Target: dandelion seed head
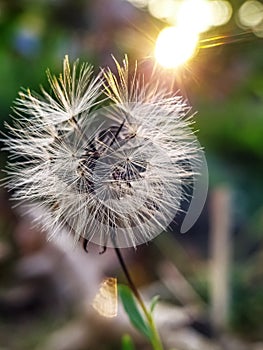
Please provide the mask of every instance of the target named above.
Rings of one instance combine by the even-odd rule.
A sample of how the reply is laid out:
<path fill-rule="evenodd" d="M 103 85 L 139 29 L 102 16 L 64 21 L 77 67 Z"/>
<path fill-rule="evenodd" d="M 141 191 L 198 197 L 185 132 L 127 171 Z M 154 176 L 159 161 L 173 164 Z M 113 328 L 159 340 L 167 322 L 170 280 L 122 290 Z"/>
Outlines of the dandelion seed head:
<path fill-rule="evenodd" d="M 10 153 L 10 159 L 7 170 L 7 185 L 13 192 L 13 197 L 20 202 L 33 203 L 34 210 L 38 209 L 35 219 L 52 237 L 57 237 L 63 228 L 74 234 L 76 240 L 82 237 L 88 241 L 105 246 L 130 247 L 147 242 L 155 237 L 167 227 L 180 209 L 180 204 L 183 197 L 183 185 L 191 182 L 196 173 L 196 163 L 198 163 L 200 147 L 190 127 L 189 106 L 180 96 L 174 96 L 159 87 L 157 82 L 143 82 L 137 78 L 136 71 L 131 75 L 127 57 L 122 66 L 116 61 L 118 73 L 114 74 L 108 69 L 93 79 L 90 65 L 79 65 L 76 61 L 71 68 L 68 58 L 64 59 L 63 72 L 58 78 L 48 73 L 49 82 L 53 93 L 49 94 L 43 90 L 41 96 L 29 92 L 23 92 L 16 102 L 15 110 L 17 115 L 13 126 L 8 126 L 9 134 L 5 140 L 6 148 Z M 98 108 L 102 89 L 110 102 L 107 107 Z"/>

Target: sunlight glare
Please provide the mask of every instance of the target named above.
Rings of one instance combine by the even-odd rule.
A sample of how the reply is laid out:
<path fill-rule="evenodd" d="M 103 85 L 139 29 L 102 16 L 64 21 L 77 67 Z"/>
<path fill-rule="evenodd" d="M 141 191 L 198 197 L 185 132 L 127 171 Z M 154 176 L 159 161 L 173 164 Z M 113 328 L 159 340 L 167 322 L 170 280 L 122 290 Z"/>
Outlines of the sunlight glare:
<path fill-rule="evenodd" d="M 185 27 L 166 27 L 160 32 L 156 41 L 155 52 L 155 57 L 159 64 L 166 68 L 174 68 L 178 67 L 183 64 L 192 57 L 196 50 L 199 38 L 197 33 L 192 31 L 187 31 Z"/>

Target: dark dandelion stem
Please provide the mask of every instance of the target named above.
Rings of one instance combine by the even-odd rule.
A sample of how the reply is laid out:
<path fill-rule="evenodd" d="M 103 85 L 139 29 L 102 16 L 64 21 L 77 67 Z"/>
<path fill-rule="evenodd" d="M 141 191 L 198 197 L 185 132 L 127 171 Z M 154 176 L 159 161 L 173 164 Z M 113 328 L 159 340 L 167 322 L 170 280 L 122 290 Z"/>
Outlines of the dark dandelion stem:
<path fill-rule="evenodd" d="M 113 238 L 112 241 L 114 245 L 114 249 L 119 261 L 126 278 L 131 289 L 136 299 L 141 307 L 144 314 L 147 320 L 152 333 L 152 336 L 150 340 L 154 350 L 163 350 L 163 348 L 158 331 L 157 331 L 153 318 L 151 314 L 147 309 L 142 298 L 137 289 L 133 281 L 125 262 L 119 248 L 117 248 L 115 243 Z"/>
<path fill-rule="evenodd" d="M 140 295 L 133 281 L 125 262 L 119 248 L 115 247 L 114 248 L 115 252 L 117 256 L 123 271 L 130 287 L 134 295 L 142 308 L 144 312 L 148 314 L 148 312 Z"/>

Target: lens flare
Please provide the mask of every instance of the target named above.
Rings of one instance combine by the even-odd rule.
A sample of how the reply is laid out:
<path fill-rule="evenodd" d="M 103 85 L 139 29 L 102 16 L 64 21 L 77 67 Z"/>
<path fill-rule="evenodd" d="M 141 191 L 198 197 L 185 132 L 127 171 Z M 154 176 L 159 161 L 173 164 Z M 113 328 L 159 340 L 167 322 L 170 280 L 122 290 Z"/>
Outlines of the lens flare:
<path fill-rule="evenodd" d="M 155 50 L 155 57 L 159 64 L 166 68 L 175 68 L 180 66 L 183 64 L 193 56 L 196 50 L 199 38 L 197 33 L 191 31 L 187 31 L 187 28 L 173 27 L 166 27 L 160 32 L 158 37 L 156 41 Z"/>

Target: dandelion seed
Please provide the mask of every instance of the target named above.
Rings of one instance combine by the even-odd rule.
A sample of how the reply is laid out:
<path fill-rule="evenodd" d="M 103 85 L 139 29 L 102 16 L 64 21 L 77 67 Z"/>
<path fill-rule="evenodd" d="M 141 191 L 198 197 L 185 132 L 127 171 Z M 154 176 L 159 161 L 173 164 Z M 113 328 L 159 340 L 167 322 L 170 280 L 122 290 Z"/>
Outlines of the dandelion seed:
<path fill-rule="evenodd" d="M 43 90 L 43 97 L 27 92 L 22 93 L 16 103 L 15 110 L 19 118 L 15 118 L 14 127 L 8 126 L 10 134 L 5 141 L 6 148 L 10 153 L 10 159 L 7 170 L 7 186 L 14 192 L 13 197 L 20 202 L 32 202 L 41 214 L 35 218 L 52 237 L 57 236 L 64 226 L 74 235 L 77 241 L 81 236 L 86 243 L 91 241 L 104 247 L 108 246 L 123 247 L 137 246 L 152 239 L 167 227 L 180 207 L 180 203 L 183 195 L 182 186 L 190 182 L 195 174 L 193 165 L 198 159 L 199 146 L 190 128 L 189 105 L 179 96 L 173 96 L 168 92 L 160 88 L 157 82 L 152 81 L 145 83 L 129 70 L 127 57 L 123 62 L 123 67 L 116 62 L 118 72 L 115 76 L 110 69 L 104 71 L 104 83 L 100 74 L 96 79 L 91 77 L 92 68 L 87 65 L 79 66 L 76 61 L 71 69 L 67 56 L 64 61 L 63 74 L 58 78 L 48 75 L 53 94 L 49 94 Z M 104 90 L 110 102 L 109 106 L 98 109 L 100 93 Z"/>

